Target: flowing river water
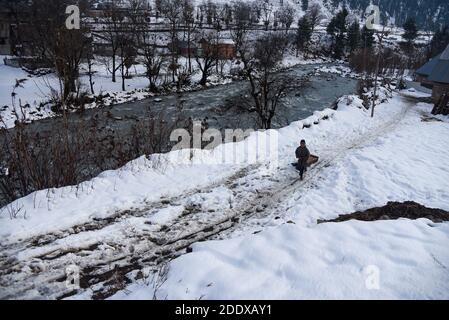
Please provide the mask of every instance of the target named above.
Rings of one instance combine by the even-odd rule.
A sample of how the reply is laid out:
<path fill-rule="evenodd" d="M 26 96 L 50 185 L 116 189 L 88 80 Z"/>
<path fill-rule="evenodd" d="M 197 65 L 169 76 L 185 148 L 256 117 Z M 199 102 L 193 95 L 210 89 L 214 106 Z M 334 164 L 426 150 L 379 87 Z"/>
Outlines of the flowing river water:
<path fill-rule="evenodd" d="M 218 129 L 255 128 L 255 115 L 239 111 L 234 107 L 238 100 L 248 92 L 249 83 L 242 81 L 236 81 L 229 84 L 221 85 L 203 90 L 144 99 L 140 101 L 125 103 L 98 109 L 89 109 L 81 113 L 74 113 L 69 115 L 69 121 L 74 122 L 88 121 L 93 118 L 126 135 L 128 131 L 135 122 L 143 120 L 148 117 L 150 111 L 156 113 L 163 111 L 165 115 L 174 117 L 177 113 L 178 108 L 182 105 L 183 117 L 201 120 L 208 118 L 209 126 Z M 313 112 L 330 107 L 337 98 L 343 95 L 355 93 L 357 81 L 352 79 L 329 74 L 311 75 L 309 83 L 302 88 L 290 90 L 282 100 L 273 123 L 274 128 L 283 127 L 295 121 L 309 117 Z M 33 122 L 30 126 L 35 130 L 42 132 L 51 132 L 63 122 L 60 118 L 49 118 Z M 292 78 L 298 80 L 315 70 L 321 63 L 294 67 L 284 72 Z M 234 108 L 228 109 L 231 105 Z"/>

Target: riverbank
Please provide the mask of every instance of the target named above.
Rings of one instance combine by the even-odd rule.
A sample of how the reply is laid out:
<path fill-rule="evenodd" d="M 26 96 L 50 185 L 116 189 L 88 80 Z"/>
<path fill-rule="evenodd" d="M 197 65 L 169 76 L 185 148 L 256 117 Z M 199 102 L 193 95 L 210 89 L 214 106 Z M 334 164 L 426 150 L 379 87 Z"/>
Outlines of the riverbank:
<path fill-rule="evenodd" d="M 51 100 L 52 96 L 59 91 L 59 82 L 55 75 L 51 72 L 44 75 L 32 75 L 19 68 L 14 68 L 4 65 L 3 59 L 0 55 L 0 128 L 12 128 L 18 120 L 27 123 L 49 118 L 60 117 L 60 113 L 54 112 Z M 238 68 L 231 62 L 227 63 L 223 73 L 212 73 L 205 87 L 196 84 L 200 78 L 199 70 L 195 70 L 191 76 L 192 84 L 184 86 L 179 89 L 174 86 L 163 86 L 162 81 L 159 85 L 164 89 L 158 94 L 148 91 L 149 83 L 145 76 L 145 71 L 142 65 L 135 65 L 129 72 L 129 78 L 125 80 L 127 91 L 121 91 L 121 77 L 117 76 L 117 82 L 113 83 L 103 57 L 93 65 L 93 81 L 96 95 L 88 94 L 87 98 L 92 102 L 87 102 L 82 109 L 91 109 L 109 107 L 130 102 L 134 102 L 154 97 L 161 97 L 178 94 L 201 91 L 228 84 L 242 79 L 231 75 L 231 67 Z M 301 57 L 289 54 L 284 59 L 278 72 L 284 72 L 291 68 L 306 65 L 321 63 L 330 63 L 327 58 L 309 59 L 305 60 Z M 81 64 L 80 87 L 82 91 L 89 92 L 89 79 L 86 73 L 87 67 Z M 80 110 L 74 108 L 69 112 L 76 112 Z M 168 76 L 161 74 L 161 79 Z"/>
<path fill-rule="evenodd" d="M 240 81 L 199 91 L 164 96 L 102 108 L 88 109 L 81 113 L 69 113 L 66 118 L 49 118 L 33 122 L 20 128 L 22 139 L 27 141 L 26 146 L 15 146 L 19 150 L 24 147 L 32 151 L 32 160 L 28 162 L 20 161 L 20 171 L 14 156 L 5 152 L 0 157 L 1 164 L 14 161 L 5 167 L 17 168 L 10 173 L 27 172 L 26 184 L 15 185 L 21 178 L 7 177 L 5 185 L 8 189 L 5 194 L 17 194 L 23 196 L 38 189 L 32 186 L 49 187 L 59 187 L 76 184 L 90 179 L 107 170 L 113 170 L 140 156 L 170 151 L 174 144 L 170 140 L 170 134 L 176 129 L 191 129 L 191 121 L 196 120 L 202 121 L 205 127 L 222 131 L 229 129 L 257 129 L 256 115 L 239 108 L 246 93 L 248 83 Z M 295 121 L 307 118 L 315 112 L 331 107 L 339 97 L 356 92 L 356 79 L 330 74 L 322 74 L 318 71 L 323 65 L 319 64 L 293 67 L 284 72 L 292 79 L 292 83 L 298 82 L 298 86 L 289 90 L 282 99 L 273 122 L 273 128 L 281 128 Z M 10 143 L 18 131 L 13 128 L 0 134 L 0 143 Z M 69 133 L 68 152 L 60 149 L 66 136 L 64 132 Z M 48 183 L 42 184 L 43 177 L 53 177 Z M 67 154 L 68 160 L 56 156 L 61 154 Z M 42 177 L 36 176 L 32 172 L 40 172 Z M 14 199 L 1 201 L 3 205 Z M 63 166 L 69 160 L 70 168 Z"/>

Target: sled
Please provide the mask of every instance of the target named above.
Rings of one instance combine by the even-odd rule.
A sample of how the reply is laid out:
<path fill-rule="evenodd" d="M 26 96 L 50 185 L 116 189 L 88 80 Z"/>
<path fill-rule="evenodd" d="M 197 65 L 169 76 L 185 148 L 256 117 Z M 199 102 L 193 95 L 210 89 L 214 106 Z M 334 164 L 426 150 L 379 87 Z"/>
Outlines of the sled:
<path fill-rule="evenodd" d="M 310 156 L 307 162 L 307 166 L 309 167 L 315 164 L 319 161 L 319 157 L 314 155 L 310 155 Z M 293 165 L 293 166 L 298 169 L 298 163 L 296 162 L 291 164 Z"/>

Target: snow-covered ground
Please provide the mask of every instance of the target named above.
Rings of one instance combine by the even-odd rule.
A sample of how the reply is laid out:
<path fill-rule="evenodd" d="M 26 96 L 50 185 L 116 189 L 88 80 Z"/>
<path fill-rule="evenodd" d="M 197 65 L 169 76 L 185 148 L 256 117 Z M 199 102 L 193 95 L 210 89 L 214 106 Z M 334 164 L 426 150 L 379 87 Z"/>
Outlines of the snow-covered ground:
<path fill-rule="evenodd" d="M 19 120 L 27 122 L 57 116 L 51 109 L 51 101 L 53 93 L 59 94 L 60 90 L 60 86 L 59 81 L 53 72 L 46 75 L 35 76 L 28 73 L 20 68 L 16 68 L 4 65 L 4 56 L 0 56 L 0 116 L 2 119 L 0 126 L 10 128 L 14 126 L 17 119 L 16 114 L 19 116 Z M 95 73 L 93 79 L 94 83 L 95 95 L 108 95 L 111 97 L 104 99 L 103 104 L 107 105 L 142 99 L 150 95 L 147 90 L 149 84 L 148 81 L 144 76 L 144 71 L 141 65 L 135 65 L 130 70 L 130 74 L 132 78 L 125 80 L 127 91 L 121 91 L 121 77 L 117 73 L 117 82 L 112 82 L 110 74 L 105 64 L 98 60 L 93 69 Z M 90 93 L 89 80 L 85 65 L 81 65 L 81 76 L 79 80 L 81 84 L 81 91 Z M 16 81 L 22 80 L 20 86 L 15 89 Z M 14 106 L 11 95 L 14 91 L 15 97 Z M 98 105 L 92 104 L 85 107 L 92 108 Z M 25 107 L 21 109 L 20 104 Z"/>
<path fill-rule="evenodd" d="M 385 204 L 389 201 L 415 200 L 431 207 L 449 209 L 447 190 L 449 186 L 449 174 L 445 166 L 449 157 L 449 119 L 445 117 L 445 122 L 422 122 L 421 115 L 429 113 L 430 105 L 422 104 L 411 107 L 397 125 L 371 137 L 360 137 L 366 141 L 350 150 L 314 178 L 313 188 L 294 190 L 286 202 L 279 204 L 278 217 L 266 222 L 272 228 L 255 227 L 263 231 L 257 234 L 247 234 L 233 239 L 195 244 L 192 252 L 171 262 L 169 274 L 156 293 L 157 298 L 185 299 L 449 299 L 449 223 L 436 224 L 424 219 L 413 221 L 408 220 L 367 222 L 352 221 L 343 223 L 316 224 L 317 219 L 334 217 L 338 215 Z M 154 297 L 154 287 L 142 280 L 115 296 L 116 299 L 146 299 Z M 396 98 L 380 107 L 378 117 L 391 116 L 404 104 L 403 98 Z M 309 140 L 313 149 L 326 134 L 316 132 Z M 343 128 L 348 125 L 339 119 Z"/>
<path fill-rule="evenodd" d="M 447 191 L 449 176 L 446 164 L 449 160 L 449 117 L 429 117 L 432 105 L 420 104 L 395 93 L 390 100 L 378 106 L 373 120 L 356 96 L 350 96 L 340 100 L 338 111 L 326 110 L 282 129 L 254 133 L 242 143 L 221 145 L 212 151 L 185 151 L 138 159 L 119 170 L 107 172 L 78 186 L 36 192 L 3 208 L 0 215 L 0 240 L 3 254 L 9 257 L 15 271 L 4 276 L 1 284 L 7 288 L 2 296 L 55 298 L 67 293 L 64 283 L 52 280 L 62 277 L 67 266 L 74 264 L 83 270 L 108 271 L 116 265 L 133 266 L 139 260 L 143 269 L 158 251 L 175 253 L 191 243 L 216 235 L 222 241 L 211 241 L 193 245 L 193 251 L 170 262 L 167 279 L 154 279 L 161 284 L 155 286 L 152 277 L 131 277 L 133 283 L 116 294 L 113 298 L 176 298 L 209 299 L 232 298 L 399 298 L 449 298 L 449 276 L 448 223 L 435 224 L 428 220 L 409 221 L 349 222 L 317 225 L 317 220 L 383 205 L 387 202 L 413 200 L 427 206 L 449 210 Z M 305 182 L 299 181 L 297 173 L 291 165 L 294 149 L 302 138 L 307 140 L 311 151 L 322 158 L 310 171 Z M 105 286 L 97 282 L 93 288 L 79 291 L 73 298 L 90 298 Z M 277 137 L 277 153 L 267 152 L 267 137 Z M 236 156 L 230 161 L 222 161 L 230 155 Z"/>
<path fill-rule="evenodd" d="M 449 238 L 449 224 L 434 225 L 426 221 L 401 221 L 369 222 L 352 221 L 340 224 L 327 224 L 310 227 L 288 224 L 254 235 L 223 241 L 213 241 L 194 245 L 193 253 L 180 257 L 171 263 L 168 278 L 156 294 L 159 299 L 238 299 L 281 299 L 285 300 L 308 299 L 449 299 L 448 271 L 449 257 L 447 246 Z M 142 280 L 116 295 L 112 299 L 152 299 L 155 291 L 152 285 Z"/>

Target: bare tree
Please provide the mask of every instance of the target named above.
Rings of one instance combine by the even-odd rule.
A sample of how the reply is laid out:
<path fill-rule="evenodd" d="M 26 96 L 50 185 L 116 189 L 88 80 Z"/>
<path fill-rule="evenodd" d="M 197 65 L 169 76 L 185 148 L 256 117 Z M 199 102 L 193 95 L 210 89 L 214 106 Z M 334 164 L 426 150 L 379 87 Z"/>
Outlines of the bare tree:
<path fill-rule="evenodd" d="M 95 72 L 93 68 L 94 66 L 94 59 L 92 53 L 88 53 L 86 60 L 88 69 L 87 73 L 89 78 L 89 85 L 91 94 L 93 95 L 95 94 L 95 90 L 94 87 L 95 83 L 93 77 L 95 75 L 96 71 Z"/>
<path fill-rule="evenodd" d="M 277 13 L 278 18 L 279 16 L 279 21 L 286 30 L 287 33 L 294 21 L 296 11 L 291 5 L 287 4 L 283 6 L 282 6 Z"/>
<path fill-rule="evenodd" d="M 118 6 L 118 0 L 112 0 L 104 11 L 104 16 L 102 19 L 103 29 L 97 36 L 101 38 L 107 42 L 111 51 L 111 55 L 112 65 L 109 70 L 112 75 L 112 82 L 116 83 L 116 75 L 117 71 L 121 68 L 121 64 L 117 63 L 117 58 L 122 42 L 123 34 L 125 31 L 125 13 L 123 9 Z"/>
<path fill-rule="evenodd" d="M 223 8 L 223 19 L 227 29 L 230 29 L 231 25 L 231 24 L 233 21 L 233 15 L 232 8 L 230 4 L 226 3 Z"/>
<path fill-rule="evenodd" d="M 377 98 L 378 84 L 379 73 L 380 69 L 380 65 L 382 57 L 384 42 L 384 40 L 388 37 L 389 33 L 390 32 L 386 30 L 386 26 L 384 24 L 382 31 L 376 33 L 378 40 L 378 50 L 376 68 L 374 82 L 374 91 L 372 99 L 372 106 L 371 117 L 374 117 L 376 102 Z"/>
<path fill-rule="evenodd" d="M 252 11 L 251 6 L 247 3 L 240 1 L 235 3 L 234 3 L 233 7 L 235 23 L 235 27 L 231 31 L 231 36 L 235 44 L 237 55 L 240 60 L 246 65 L 249 61 L 250 43 L 248 35 L 251 24 L 251 18 Z"/>
<path fill-rule="evenodd" d="M 172 81 L 175 82 L 176 80 L 177 69 L 179 68 L 178 63 L 178 58 L 179 58 L 177 45 L 178 39 L 178 29 L 183 17 L 183 0 L 161 0 L 160 3 L 161 8 L 161 12 L 168 21 L 170 26 L 170 36 L 171 42 L 170 46 L 171 54 L 171 63 L 169 68 L 172 72 Z"/>
<path fill-rule="evenodd" d="M 206 17 L 206 21 L 208 25 L 212 25 L 216 16 L 217 6 L 212 0 L 208 0 L 203 2 L 203 10 L 205 11 Z"/>
<path fill-rule="evenodd" d="M 43 0 L 33 0 L 29 5 L 29 10 L 28 23 L 23 26 L 21 32 L 27 32 L 30 40 L 29 51 L 47 64 L 54 66 L 57 75 L 60 81 L 61 102 L 63 106 L 72 92 L 76 92 L 77 88 L 76 82 L 79 77 L 79 68 L 81 61 L 87 50 L 90 41 L 87 35 L 87 30 L 83 27 L 79 30 L 68 30 L 65 25 L 65 7 L 70 2 L 63 0 L 49 3 Z"/>
<path fill-rule="evenodd" d="M 158 92 L 158 82 L 161 75 L 161 71 L 166 63 L 166 57 L 158 52 L 157 33 L 152 32 L 148 27 L 146 14 L 137 14 L 138 10 L 144 10 L 146 2 L 145 0 L 131 0 L 131 8 L 135 8 L 134 11 L 137 13 L 131 16 L 132 22 L 135 27 L 134 33 L 135 37 L 134 44 L 136 45 L 134 54 L 141 58 L 146 70 L 146 76 L 149 81 L 149 88 L 151 92 Z M 160 2 L 155 4 L 159 6 Z"/>
<path fill-rule="evenodd" d="M 201 79 L 199 83 L 200 85 L 205 86 L 210 75 L 211 70 L 216 66 L 219 56 L 217 37 L 214 33 L 206 33 L 202 32 L 198 34 L 199 39 L 201 37 L 200 42 L 202 46 L 201 54 L 197 53 L 195 57 L 198 66 L 202 73 Z"/>
<path fill-rule="evenodd" d="M 314 32 L 316 28 L 320 23 L 323 20 L 324 16 L 322 13 L 321 7 L 318 3 L 314 3 L 309 6 L 309 7 L 306 13 L 307 18 L 309 19 L 312 31 L 312 33 Z"/>
<path fill-rule="evenodd" d="M 273 7 L 269 0 L 263 0 L 262 2 L 261 0 L 260 9 L 262 14 L 262 18 L 264 23 L 265 29 L 265 31 L 268 31 L 271 18 L 272 18 L 273 11 Z"/>
<path fill-rule="evenodd" d="M 166 63 L 166 60 L 164 56 L 158 53 L 157 48 L 157 35 L 148 33 L 144 33 L 139 43 L 139 54 L 143 57 L 143 62 L 146 68 L 146 75 L 150 83 L 150 91 L 157 92 L 158 90 L 157 84 L 161 74 L 162 69 Z"/>
<path fill-rule="evenodd" d="M 73 30 L 62 29 L 58 34 L 58 40 L 54 49 L 55 55 L 54 59 L 55 59 L 56 70 L 58 77 L 61 82 L 63 103 L 69 98 L 70 93 L 74 93 L 79 91 L 76 83 L 79 77 L 79 68 L 87 46 L 90 43 L 82 32 L 72 32 Z"/>
<path fill-rule="evenodd" d="M 183 22 L 185 26 L 187 38 L 188 61 L 188 69 L 191 74 L 192 71 L 192 34 L 196 31 L 195 10 L 194 3 L 190 0 L 184 0 L 183 9 Z"/>
<path fill-rule="evenodd" d="M 120 64 L 119 65 L 121 80 L 122 87 L 122 91 L 126 90 L 125 80 L 129 77 L 129 70 L 134 63 L 136 56 L 135 36 L 132 30 L 121 34 L 118 39 L 119 51 Z"/>
<path fill-rule="evenodd" d="M 238 44 L 237 49 L 239 57 L 243 62 L 244 66 L 244 73 L 250 84 L 249 92 L 251 99 L 247 106 L 249 111 L 257 113 L 259 126 L 264 129 L 270 129 L 280 101 L 283 95 L 289 87 L 290 79 L 275 72 L 283 58 L 287 46 L 287 42 L 284 36 L 274 34 L 268 34 L 261 37 L 253 44 L 248 41 L 243 31 L 236 33 L 235 40 Z"/>

